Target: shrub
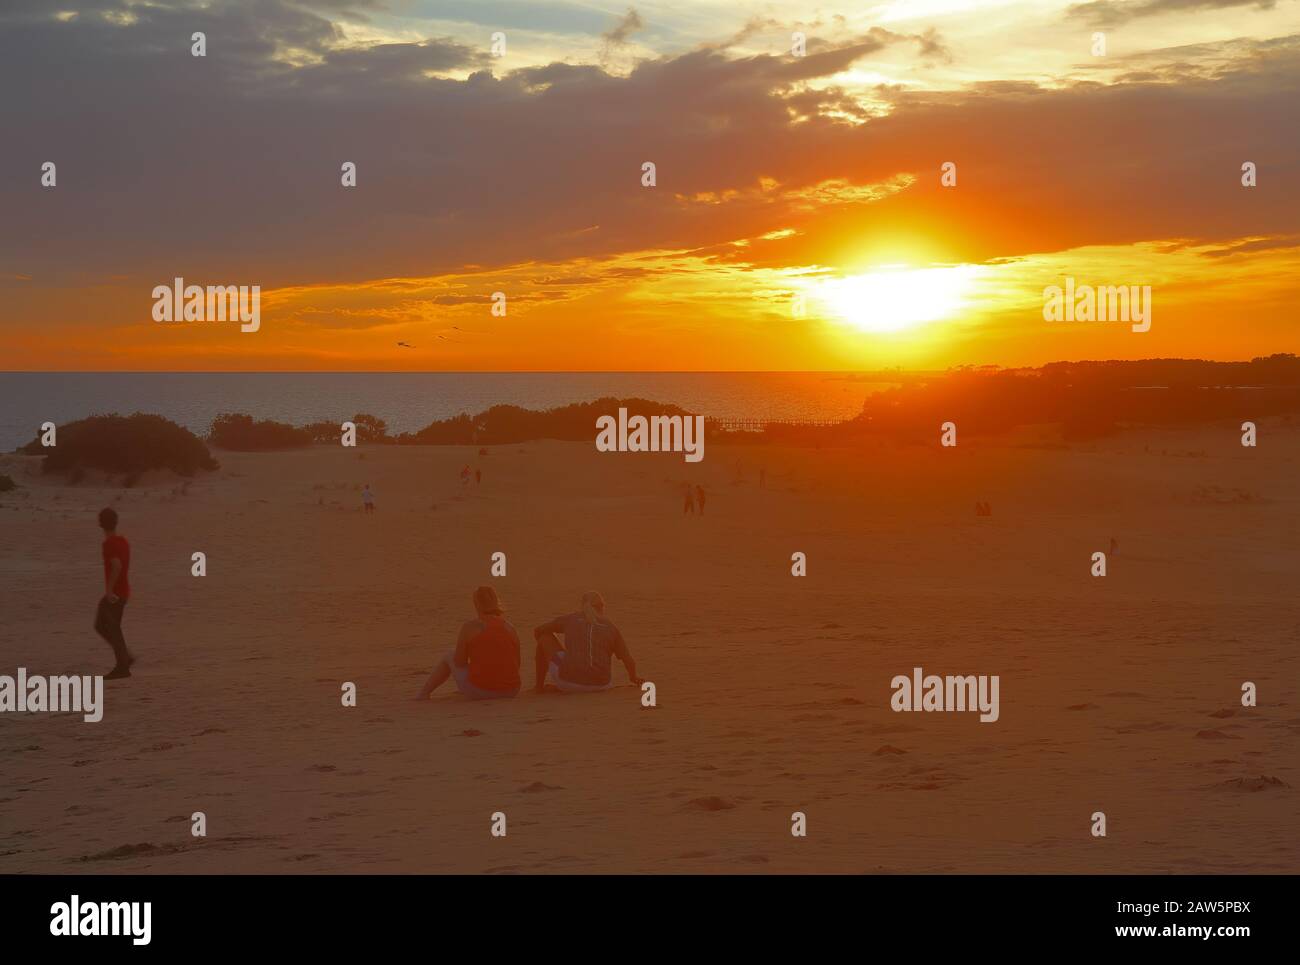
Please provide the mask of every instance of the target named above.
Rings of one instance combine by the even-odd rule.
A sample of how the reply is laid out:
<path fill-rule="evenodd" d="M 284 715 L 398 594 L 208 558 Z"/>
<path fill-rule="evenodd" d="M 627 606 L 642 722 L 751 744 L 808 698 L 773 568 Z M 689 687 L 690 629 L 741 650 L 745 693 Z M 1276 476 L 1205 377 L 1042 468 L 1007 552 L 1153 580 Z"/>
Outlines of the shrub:
<path fill-rule="evenodd" d="M 357 442 L 362 443 L 381 443 L 391 441 L 387 435 L 387 428 L 386 421 L 369 414 L 357 413 L 351 420 L 356 426 Z"/>
<path fill-rule="evenodd" d="M 137 413 L 127 417 L 114 414 L 93 416 L 60 426 L 57 431 L 57 446 L 41 447 L 39 435 L 20 451 L 30 454 L 44 456 L 43 472 L 68 471 L 78 477 L 88 469 L 118 474 L 137 474 L 157 469 L 169 469 L 183 476 L 190 476 L 199 470 L 214 470 L 219 467 L 202 441 L 188 430 L 158 415 Z"/>
<path fill-rule="evenodd" d="M 11 491 L 16 488 L 17 485 L 9 475 L 0 474 L 0 492 L 6 492 Z"/>
<path fill-rule="evenodd" d="M 209 434 L 209 440 L 214 446 L 231 451 L 258 451 L 293 448 L 310 445 L 313 441 L 313 434 L 308 430 L 272 420 L 255 421 L 247 414 L 223 413 L 214 418 Z"/>
<path fill-rule="evenodd" d="M 397 437 L 403 443 L 446 445 L 498 445 L 545 439 L 589 441 L 595 438 L 596 420 L 601 415 L 616 415 L 620 407 L 628 409 L 630 415 L 688 415 L 684 410 L 676 406 L 635 398 L 623 399 L 603 398 L 592 402 L 578 403 L 541 411 L 531 410 L 511 405 L 496 405 L 474 416 L 464 414 L 434 422 L 417 432 Z"/>

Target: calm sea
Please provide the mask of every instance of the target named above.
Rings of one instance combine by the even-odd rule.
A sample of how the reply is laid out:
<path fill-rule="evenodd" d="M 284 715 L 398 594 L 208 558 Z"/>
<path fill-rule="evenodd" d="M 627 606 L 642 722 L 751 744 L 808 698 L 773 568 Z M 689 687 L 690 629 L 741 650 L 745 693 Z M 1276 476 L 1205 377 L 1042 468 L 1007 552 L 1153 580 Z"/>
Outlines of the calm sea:
<path fill-rule="evenodd" d="M 146 412 L 160 414 L 198 433 L 206 433 L 214 417 L 221 412 L 239 412 L 296 424 L 322 420 L 341 421 L 363 412 L 385 419 L 391 432 L 416 431 L 434 420 L 508 403 L 537 410 L 604 397 L 640 397 L 676 405 L 713 417 L 764 419 L 843 419 L 858 414 L 866 397 L 890 384 L 852 373 L 0 373 L 0 451 L 9 451 L 31 440 L 45 420 L 60 424 L 93 414 Z"/>

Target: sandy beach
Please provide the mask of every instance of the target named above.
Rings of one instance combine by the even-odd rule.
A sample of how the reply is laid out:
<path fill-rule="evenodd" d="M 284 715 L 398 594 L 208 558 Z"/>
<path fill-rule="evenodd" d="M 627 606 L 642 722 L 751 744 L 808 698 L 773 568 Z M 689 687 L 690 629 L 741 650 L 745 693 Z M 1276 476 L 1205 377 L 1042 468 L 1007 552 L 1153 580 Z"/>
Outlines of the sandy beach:
<path fill-rule="evenodd" d="M 1300 428 L 1261 421 L 1259 448 L 1243 449 L 1235 425 L 1138 432 L 1065 448 L 1046 429 L 1003 438 L 858 449 L 710 448 L 697 466 L 673 454 L 598 454 L 590 444 L 545 442 L 491 448 L 385 446 L 216 455 L 222 468 L 194 479 L 148 478 L 132 489 L 42 477 L 35 457 L 0 456 L 20 488 L 0 496 L 0 673 L 106 673 L 112 653 L 90 628 L 103 583 L 94 511 L 112 504 L 134 549 L 125 636 L 140 659 L 131 680 L 108 682 L 104 720 L 87 724 L 78 715 L 6 714 L 0 724 L 0 872 L 244 872 L 1082 872 L 1300 872 L 1299 708 Z M 531 686 L 532 627 L 576 607 L 582 590 L 600 589 L 659 702 L 648 710 L 618 664 L 613 691 L 592 695 L 522 694 L 513 701 L 471 702 L 445 686 L 424 706 L 410 699 L 471 612 L 469 596 L 478 583 L 495 584 L 525 644 L 524 679 Z M 927 673 L 1000 675 L 1001 717 L 891 711 L 890 679 L 917 666 Z M 684 479 L 709 491 L 705 515 L 683 516 L 679 492 Z M 1090 576 L 1090 555 L 1119 543 L 1105 578 Z M 483 468 L 482 484 L 459 484 L 463 464 Z M 363 515 L 359 490 L 369 482 L 379 510 Z M 1244 681 L 1258 685 L 1258 707 L 1240 706 Z M 492 553 L 507 554 L 507 576 L 489 577 Z M 342 682 L 356 682 L 358 707 L 341 706 Z M 190 836 L 190 815 L 205 812 L 207 838 Z M 807 814 L 807 837 L 791 836 L 791 812 Z M 793 552 L 807 553 L 807 577 L 791 576 Z M 508 835 L 490 836 L 492 813 L 506 813 Z M 207 553 L 207 576 L 191 576 L 193 552 Z M 1090 834 L 1094 811 L 1106 813 L 1107 837 Z"/>

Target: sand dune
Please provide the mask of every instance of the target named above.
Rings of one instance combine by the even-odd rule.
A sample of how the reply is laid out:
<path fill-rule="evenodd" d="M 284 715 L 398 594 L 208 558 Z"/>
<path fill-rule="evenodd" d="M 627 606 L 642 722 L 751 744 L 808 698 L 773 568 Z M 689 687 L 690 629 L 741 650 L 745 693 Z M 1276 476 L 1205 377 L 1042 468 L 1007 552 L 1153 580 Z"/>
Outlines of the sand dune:
<path fill-rule="evenodd" d="M 43 480 L 27 457 L 0 458 L 23 488 L 0 496 L 0 673 L 106 672 L 112 655 L 89 626 L 102 584 L 93 511 L 111 501 L 135 552 L 125 634 L 141 660 L 131 681 L 109 682 L 106 717 L 6 714 L 0 722 L 0 872 L 589 872 L 1297 872 L 1300 642 L 1300 431 L 1264 423 L 1259 449 L 1242 449 L 1232 427 L 1127 435 L 1070 450 L 1025 438 L 852 451 L 710 447 L 699 466 L 661 454 L 597 454 L 589 444 L 537 443 L 490 451 L 414 447 L 219 455 L 223 469 L 181 489 L 171 478 L 124 490 Z M 470 591 L 494 581 L 526 643 L 534 624 L 576 607 L 581 590 L 600 588 L 660 702 L 646 710 L 618 666 L 611 692 L 473 703 L 444 688 L 425 706 L 409 700 L 470 611 Z M 1000 674 L 1001 719 L 983 725 L 973 713 L 893 713 L 889 680 L 918 666 L 937 674 Z M 705 517 L 682 517 L 678 486 L 687 479 L 710 490 Z M 1105 579 L 1089 576 L 1090 554 L 1119 542 Z M 484 469 L 484 483 L 462 491 L 455 474 L 466 460 Z M 1241 682 L 1258 684 L 1259 707 L 1240 707 Z M 360 486 L 375 488 L 378 513 L 361 514 Z M 341 682 L 358 684 L 359 707 L 340 706 Z M 507 553 L 508 576 L 490 580 L 490 555 Z M 191 812 L 207 813 L 208 837 L 190 837 Z M 807 813 L 808 837 L 790 836 L 791 812 Z M 808 554 L 808 576 L 790 576 L 791 552 Z M 208 576 L 189 575 L 194 550 L 208 554 Z M 490 814 L 507 814 L 507 837 L 489 836 Z M 1108 837 L 1089 834 L 1092 812 L 1107 813 Z M 992 517 L 974 516 L 977 499 L 992 503 Z"/>

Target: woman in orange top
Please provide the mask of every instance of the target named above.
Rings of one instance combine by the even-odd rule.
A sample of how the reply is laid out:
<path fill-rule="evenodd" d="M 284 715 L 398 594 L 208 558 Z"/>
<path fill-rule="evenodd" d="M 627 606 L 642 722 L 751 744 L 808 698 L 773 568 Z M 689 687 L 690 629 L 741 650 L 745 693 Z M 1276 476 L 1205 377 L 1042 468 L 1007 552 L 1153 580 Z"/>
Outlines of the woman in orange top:
<path fill-rule="evenodd" d="M 474 591 L 473 600 L 477 618 L 462 625 L 454 651 L 443 657 L 421 689 L 416 699 L 423 701 L 449 679 L 454 679 L 459 692 L 472 699 L 508 698 L 516 696 L 520 688 L 520 642 L 514 627 L 504 619 L 502 607 L 492 586 L 480 586 Z"/>

